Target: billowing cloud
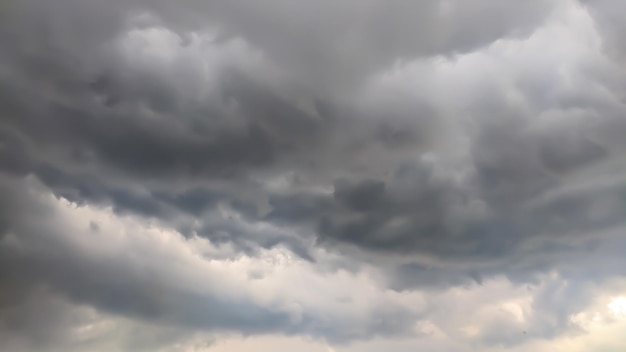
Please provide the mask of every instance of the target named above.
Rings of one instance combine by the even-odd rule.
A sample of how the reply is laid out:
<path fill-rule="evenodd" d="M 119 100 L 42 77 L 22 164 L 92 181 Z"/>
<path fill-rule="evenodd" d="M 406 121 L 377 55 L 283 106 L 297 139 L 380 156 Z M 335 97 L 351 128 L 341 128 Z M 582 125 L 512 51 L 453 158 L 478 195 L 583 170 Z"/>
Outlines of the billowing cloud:
<path fill-rule="evenodd" d="M 219 350 L 221 341 L 246 337 L 339 350 L 368 350 L 366 343 L 445 350 L 549 348 L 588 328 L 588 310 L 608 295 L 619 296 L 624 270 L 626 196 L 625 87 L 621 15 L 619 1 L 534 0 L 530 1 L 321 1 L 125 1 L 3 1 L 0 10 L 0 154 L 0 262 L 0 336 L 16 336 L 1 346 L 14 350 Z M 37 310 L 50 312 L 44 321 L 32 317 Z"/>

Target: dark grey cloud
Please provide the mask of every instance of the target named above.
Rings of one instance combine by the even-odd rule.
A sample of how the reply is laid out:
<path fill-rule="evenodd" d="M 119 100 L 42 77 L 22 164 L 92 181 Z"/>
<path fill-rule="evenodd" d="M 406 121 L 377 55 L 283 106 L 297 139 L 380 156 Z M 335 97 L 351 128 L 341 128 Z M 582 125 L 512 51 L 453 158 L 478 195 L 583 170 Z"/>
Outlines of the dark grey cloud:
<path fill-rule="evenodd" d="M 7 197 L 0 204 L 0 236 L 51 242 L 51 247 L 34 256 L 4 253 L 2 269 L 0 287 L 12 287 L 17 296 L 44 285 L 73 302 L 88 305 L 110 314 L 194 329 L 239 331 L 245 334 L 273 333 L 306 334 L 338 341 L 362 338 L 369 334 L 404 334 L 415 318 L 393 309 L 380 311 L 381 320 L 352 331 L 318 321 L 319 316 L 305 314 L 297 324 L 289 314 L 249 302 L 236 302 L 183 290 L 127 272 L 124 259 L 118 266 L 83 257 L 76 249 L 55 244 L 64 229 L 46 207 L 38 205 L 20 180 L 33 176 L 58 196 L 82 206 L 110 207 L 119 217 L 130 216 L 179 231 L 190 239 L 197 235 L 254 259 L 263 250 L 284 247 L 313 265 L 322 260 L 314 254 L 321 249 L 342 257 L 333 268 L 355 270 L 368 264 L 383 271 L 387 287 L 398 291 L 441 290 L 504 276 L 520 286 L 555 270 L 567 279 L 589 282 L 618 276 L 620 237 L 626 206 L 624 174 L 624 78 L 618 1 L 580 1 L 596 28 L 584 50 L 563 45 L 563 67 L 553 68 L 552 59 L 532 48 L 513 58 L 508 47 L 556 34 L 540 31 L 548 23 L 572 27 L 567 12 L 579 9 L 576 1 L 422 1 L 315 2 L 268 0 L 252 3 L 237 1 L 129 1 L 4 1 L 0 17 L 0 130 L 0 168 Z M 562 312 L 548 311 L 562 320 L 532 332 L 555 330 L 553 336 L 566 327 L 567 314 L 588 303 L 584 298 Z M 482 337 L 490 344 L 514 344 L 518 340 L 506 326 Z M 426 68 L 418 83 L 408 79 L 413 65 Z M 83 235 L 104 236 L 95 219 Z M 476 65 L 455 76 L 452 72 L 468 62 Z M 535 309 L 549 311 L 549 297 Z M 16 295 L 7 294 L 5 306 L 13 304 Z M 471 84 L 473 71 L 485 76 Z M 162 295 L 178 297 L 175 301 L 162 301 Z M 595 34 L 602 46 L 594 52 Z M 405 90 L 393 90 L 393 80 Z M 481 68 L 493 63 L 493 71 Z"/>
<path fill-rule="evenodd" d="M 215 338 L 209 335 L 197 334 L 186 329 L 155 324 L 146 324 L 118 321 L 122 328 L 111 329 L 110 323 L 114 316 L 99 316 L 91 307 L 72 305 L 45 289 L 40 289 L 29 292 L 20 302 L 4 308 L 0 324 L 2 330 L 3 348 L 13 351 L 95 351 L 106 345 L 115 350 L 152 351 L 162 349 L 175 349 L 183 340 L 192 348 L 207 348 L 214 344 Z"/>

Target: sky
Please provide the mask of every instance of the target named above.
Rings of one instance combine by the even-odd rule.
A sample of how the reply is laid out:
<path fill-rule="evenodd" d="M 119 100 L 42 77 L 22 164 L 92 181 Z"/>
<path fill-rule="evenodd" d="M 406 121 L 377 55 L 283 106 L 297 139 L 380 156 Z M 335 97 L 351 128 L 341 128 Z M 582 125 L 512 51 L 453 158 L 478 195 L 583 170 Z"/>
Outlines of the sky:
<path fill-rule="evenodd" d="M 0 350 L 15 352 L 151 351 L 170 352 L 227 352 L 272 351 L 333 352 L 425 351 L 430 352 L 621 352 L 626 350 L 626 72 L 626 2 L 619 0 L 255 0 L 2 0 L 0 8 Z"/>

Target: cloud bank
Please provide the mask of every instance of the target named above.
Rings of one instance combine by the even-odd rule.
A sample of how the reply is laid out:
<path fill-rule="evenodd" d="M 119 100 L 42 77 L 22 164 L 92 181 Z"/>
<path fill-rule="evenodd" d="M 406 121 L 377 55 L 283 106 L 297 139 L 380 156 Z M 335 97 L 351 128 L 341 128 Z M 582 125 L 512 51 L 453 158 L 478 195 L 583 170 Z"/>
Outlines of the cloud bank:
<path fill-rule="evenodd" d="M 258 348 L 358 352 L 383 349 L 436 351 L 621 350 L 618 336 L 623 327 L 626 194 L 626 74 L 624 60 L 622 3 L 616 0 L 440 1 L 198 1 L 13 0 L 0 3 L 0 237 L 0 349 L 15 351 L 234 351 Z"/>

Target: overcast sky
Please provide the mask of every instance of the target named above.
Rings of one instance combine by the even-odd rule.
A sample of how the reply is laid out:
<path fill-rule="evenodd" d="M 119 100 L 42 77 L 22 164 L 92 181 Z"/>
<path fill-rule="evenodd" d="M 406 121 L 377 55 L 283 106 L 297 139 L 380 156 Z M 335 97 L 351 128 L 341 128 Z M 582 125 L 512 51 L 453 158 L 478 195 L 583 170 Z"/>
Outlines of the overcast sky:
<path fill-rule="evenodd" d="M 207 352 L 292 351 L 315 352 L 375 352 L 384 351 L 621 352 L 626 350 L 626 49 L 626 1 L 617 0 L 1 0 L 0 9 L 0 350 L 15 352 L 152 351 Z"/>

